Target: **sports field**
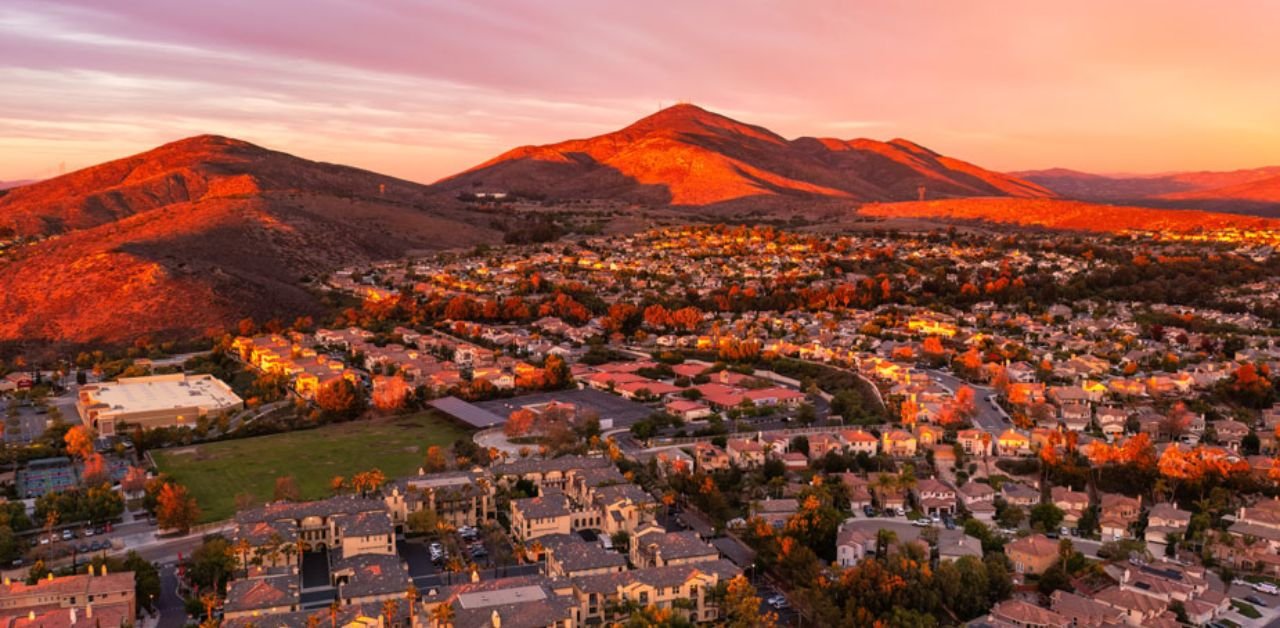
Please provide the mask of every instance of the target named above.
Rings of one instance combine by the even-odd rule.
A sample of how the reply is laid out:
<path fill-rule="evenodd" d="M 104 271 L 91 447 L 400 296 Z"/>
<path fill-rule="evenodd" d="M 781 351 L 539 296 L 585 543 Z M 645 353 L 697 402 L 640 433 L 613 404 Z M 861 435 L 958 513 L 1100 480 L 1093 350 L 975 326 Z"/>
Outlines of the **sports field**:
<path fill-rule="evenodd" d="M 460 438 L 469 437 L 470 432 L 431 412 L 412 415 L 335 424 L 315 429 L 168 449 L 152 452 L 159 469 L 189 488 L 202 510 L 202 522 L 226 519 L 234 515 L 236 494 L 248 492 L 260 502 L 272 499 L 276 477 L 293 474 L 306 500 L 328 496 L 330 479 L 337 474 L 349 479 L 353 474 L 377 467 L 389 478 L 414 474 L 423 462 L 427 448 L 432 445 L 447 447 Z"/>

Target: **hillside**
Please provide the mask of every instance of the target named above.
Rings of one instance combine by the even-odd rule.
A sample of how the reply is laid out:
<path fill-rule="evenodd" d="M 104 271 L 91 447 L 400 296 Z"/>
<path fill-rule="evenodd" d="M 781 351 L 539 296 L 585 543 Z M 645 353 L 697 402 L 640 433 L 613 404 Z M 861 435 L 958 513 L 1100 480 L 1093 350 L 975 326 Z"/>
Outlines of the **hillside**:
<path fill-rule="evenodd" d="M 1049 189 L 1061 196 L 1078 200 L 1120 202 L 1174 208 L 1200 208 L 1210 210 L 1280 216 L 1280 167 L 1266 167 L 1222 172 L 1184 172 L 1145 176 L 1107 176 L 1062 169 L 1016 172 L 1011 174 Z"/>
<path fill-rule="evenodd" d="M 1245 229 L 1280 229 L 1280 220 L 1192 210 L 1171 210 L 1048 199 L 975 198 L 937 201 L 867 204 L 858 210 L 863 215 L 890 218 L 917 218 L 973 221 L 1042 228 L 1115 233 L 1130 230 L 1189 232 L 1233 227 Z"/>
<path fill-rule="evenodd" d="M 399 256 L 412 249 L 440 249 L 495 241 L 500 235 L 480 225 L 472 213 L 432 206 L 427 187 L 356 169 L 312 162 L 230 139 L 204 136 L 170 144 L 149 152 L 20 188 L 0 198 L 0 219 L 23 234 L 60 234 L 23 248 L 0 268 L 0 343 L 34 346 L 126 343 L 144 334 L 160 338 L 187 338 L 213 328 L 227 328 L 246 315 L 262 320 L 320 313 L 320 303 L 301 284 L 344 265 Z"/>
<path fill-rule="evenodd" d="M 858 202 L 916 199 L 923 185 L 928 197 L 1000 196 L 1041 197 L 1053 195 L 1040 186 L 939 154 L 908 141 L 841 140 L 825 138 L 786 139 L 762 127 L 745 124 L 686 103 L 665 109 L 614 133 L 549 145 L 519 147 L 462 173 L 438 182 L 434 187 L 454 195 L 474 191 L 505 191 L 527 196 L 563 199 L 604 198 L 658 205 L 711 206 L 734 209 L 798 199 L 832 199 Z"/>

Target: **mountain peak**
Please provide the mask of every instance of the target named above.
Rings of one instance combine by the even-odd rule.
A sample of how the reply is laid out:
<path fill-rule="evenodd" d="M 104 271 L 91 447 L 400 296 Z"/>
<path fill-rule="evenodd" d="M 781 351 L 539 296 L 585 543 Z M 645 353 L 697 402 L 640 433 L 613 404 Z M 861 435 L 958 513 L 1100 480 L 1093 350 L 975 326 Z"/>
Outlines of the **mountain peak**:
<path fill-rule="evenodd" d="M 900 139 L 887 143 L 868 140 L 850 141 L 804 138 L 791 141 L 762 127 L 744 123 L 693 104 L 683 103 L 659 110 L 618 131 L 580 140 L 517 148 L 439 183 L 441 190 L 460 191 L 477 187 L 561 199 L 613 199 L 657 205 L 702 206 L 745 202 L 755 206 L 818 199 L 859 202 L 917 199 L 921 185 L 934 197 L 991 196 L 1050 196 L 1050 192 L 1010 176 L 992 172 Z"/>

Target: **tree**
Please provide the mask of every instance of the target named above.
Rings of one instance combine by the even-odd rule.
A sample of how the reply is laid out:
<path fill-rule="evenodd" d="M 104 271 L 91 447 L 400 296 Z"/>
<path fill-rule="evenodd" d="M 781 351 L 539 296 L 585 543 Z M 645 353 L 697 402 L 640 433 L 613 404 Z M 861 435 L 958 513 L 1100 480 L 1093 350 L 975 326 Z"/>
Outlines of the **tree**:
<path fill-rule="evenodd" d="M 68 454 L 83 461 L 88 459 L 94 452 L 94 434 L 90 429 L 82 425 L 77 425 L 70 428 L 64 436 L 66 446 L 66 450 Z"/>
<path fill-rule="evenodd" d="M 351 382 L 343 377 L 318 387 L 315 398 L 317 405 L 326 416 L 333 419 L 350 419 L 360 414 L 364 408 L 364 403 L 361 391 Z"/>
<path fill-rule="evenodd" d="M 428 472 L 440 472 L 448 469 L 448 464 L 443 451 L 439 446 L 433 445 L 428 447 L 424 463 L 424 469 Z"/>
<path fill-rule="evenodd" d="M 340 475 L 335 475 L 330 479 L 329 486 L 331 492 L 334 496 L 341 494 L 345 487 L 346 481 L 344 477 Z"/>
<path fill-rule="evenodd" d="M 438 628 L 447 628 L 451 627 L 455 618 L 455 612 L 452 605 L 446 602 L 437 604 L 432 610 L 429 617 Z"/>
<path fill-rule="evenodd" d="M 1057 530 L 1063 520 L 1065 513 L 1053 503 L 1042 503 L 1032 508 L 1029 517 L 1029 521 L 1032 526 L 1043 531 L 1049 532 Z"/>
<path fill-rule="evenodd" d="M 200 510 L 194 497 L 191 497 L 184 486 L 171 482 L 163 485 L 158 495 L 156 515 L 159 527 L 163 529 L 174 529 L 185 535 L 199 518 Z"/>
<path fill-rule="evenodd" d="M 744 576 L 740 574 L 729 580 L 723 606 L 723 610 L 726 621 L 725 625 L 729 628 L 773 628 L 776 624 L 777 619 L 775 613 L 760 614 L 761 601 L 757 594 L 756 590 Z"/>
<path fill-rule="evenodd" d="M 509 437 L 515 438 L 527 435 L 532 431 L 536 418 L 533 412 L 524 408 L 520 408 L 510 413 L 507 421 L 504 426 L 504 433 Z"/>
<path fill-rule="evenodd" d="M 274 501 L 283 501 L 296 502 L 301 501 L 301 493 L 296 480 L 292 475 L 276 477 L 273 496 Z"/>
<path fill-rule="evenodd" d="M 438 526 L 438 517 L 435 511 L 427 508 L 425 508 L 409 514 L 406 519 L 406 524 L 409 529 L 414 532 L 426 534 L 436 531 Z"/>

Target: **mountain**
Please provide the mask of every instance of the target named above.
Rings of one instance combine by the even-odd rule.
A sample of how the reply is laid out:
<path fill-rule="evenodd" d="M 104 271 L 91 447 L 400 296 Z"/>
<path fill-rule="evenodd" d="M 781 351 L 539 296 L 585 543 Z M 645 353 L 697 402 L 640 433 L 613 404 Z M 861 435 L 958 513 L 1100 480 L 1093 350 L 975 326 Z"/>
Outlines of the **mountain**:
<path fill-rule="evenodd" d="M 1089 201 L 1125 202 L 1162 207 L 1182 208 L 1186 207 L 1233 212 L 1280 216 L 1280 166 L 1220 172 L 1199 171 L 1140 176 L 1108 176 L 1085 173 L 1061 168 L 1045 170 L 1017 172 L 1010 175 L 1036 183 L 1064 197 Z"/>
<path fill-rule="evenodd" d="M 146 334 L 156 339 L 188 338 L 212 328 L 227 328 L 248 315 L 259 321 L 322 313 L 320 299 L 302 284 L 345 265 L 400 256 L 413 249 L 439 249 L 496 241 L 501 236 L 479 222 L 476 214 L 437 203 L 425 186 L 353 168 L 314 162 L 224 137 L 200 136 L 10 191 L 0 199 L 0 225 L 41 241 L 15 248 L 0 269 L 0 342 L 35 347 L 124 343 Z"/>
<path fill-rule="evenodd" d="M 971 221 L 1036 228 L 1117 233 L 1132 230 L 1176 232 L 1190 232 L 1233 227 L 1243 229 L 1280 229 L 1280 219 L 1191 210 L 1172 210 L 1084 202 L 1072 200 L 1050 199 L 972 198 L 934 201 L 867 204 L 858 210 L 861 215 L 895 218 L 936 219 Z"/>
<path fill-rule="evenodd" d="M 732 209 L 805 199 L 829 199 L 856 202 L 917 199 L 921 185 L 929 198 L 982 196 L 1046 197 L 1054 195 L 1044 187 L 940 154 L 903 139 L 887 142 L 804 137 L 790 141 L 764 128 L 742 123 L 686 103 L 661 110 L 619 131 L 586 139 L 516 148 L 464 172 L 437 182 L 436 189 L 456 194 L 477 191 L 504 191 L 525 196 L 564 199 L 611 199 L 657 205 L 714 206 Z"/>

